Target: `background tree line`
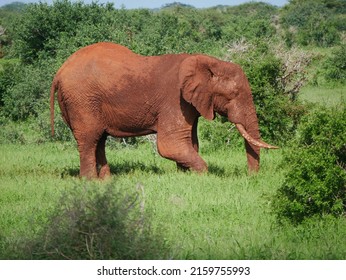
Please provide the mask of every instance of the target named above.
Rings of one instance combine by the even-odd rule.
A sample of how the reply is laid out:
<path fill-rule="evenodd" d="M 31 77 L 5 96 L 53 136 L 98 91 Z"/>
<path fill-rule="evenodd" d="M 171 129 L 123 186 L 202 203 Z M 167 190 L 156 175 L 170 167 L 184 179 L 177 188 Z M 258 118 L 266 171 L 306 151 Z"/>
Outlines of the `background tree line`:
<path fill-rule="evenodd" d="M 303 104 L 298 97 L 301 87 L 308 83 L 315 86 L 339 87 L 345 84 L 346 78 L 346 0 L 292 0 L 282 8 L 259 2 L 253 2 L 235 6 L 218 6 L 206 9 L 199 9 L 178 3 L 168 4 L 158 10 L 138 9 L 133 10 L 117 9 L 111 4 L 72 2 L 68 0 L 58 0 L 49 5 L 47 3 L 23 4 L 16 3 L 0 7 L 0 113 L 0 124 L 2 128 L 1 142 L 17 142 L 24 143 L 30 139 L 37 142 L 53 141 L 50 137 L 48 95 L 53 76 L 66 58 L 79 48 L 100 41 L 112 41 L 126 46 L 138 54 L 147 55 L 157 55 L 169 53 L 203 53 L 238 63 L 242 66 L 248 77 L 251 85 L 259 119 L 262 137 L 268 141 L 286 145 L 295 139 L 296 132 L 305 129 L 298 126 L 311 125 L 311 121 L 303 123 L 307 112 L 312 112 L 311 105 Z M 213 149 L 240 142 L 238 137 L 230 130 L 228 121 L 218 117 L 215 123 L 202 122 L 199 134 L 208 148 Z M 337 141 L 335 151 L 339 155 L 331 159 L 338 172 L 345 173 L 345 147 Z M 341 180 L 334 183 L 338 192 L 338 206 L 332 212 L 344 212 L 346 197 L 345 191 L 340 191 L 344 186 L 346 180 L 344 174 Z M 57 140 L 70 140 L 72 135 L 57 115 Z M 297 200 L 291 191 L 281 191 L 288 198 L 282 204 Z M 344 122 L 340 121 L 335 133 L 337 139 L 345 130 Z M 343 119 L 343 115 L 328 114 L 330 120 L 337 118 Z M 304 189 L 299 187 L 295 191 L 296 195 Z M 287 210 L 287 213 L 303 213 L 298 211 Z M 283 188 L 293 188 L 287 182 Z M 332 199 L 329 193 L 323 198 Z M 24 132 L 29 128 L 29 136 Z M 306 194 L 301 203 L 306 202 Z"/>
<path fill-rule="evenodd" d="M 0 23 L 2 32 L 0 38 L 1 52 L 4 57 L 1 61 L 0 76 L 0 91 L 1 123 L 8 120 L 22 121 L 32 116 L 36 118 L 47 110 L 47 95 L 53 75 L 68 56 L 81 47 L 100 41 L 111 41 L 127 46 L 135 52 L 144 55 L 158 55 L 168 53 L 204 53 L 237 62 L 242 65 L 249 78 L 252 87 L 264 137 L 279 141 L 287 140 L 299 120 L 303 108 L 297 103 L 296 96 L 306 79 L 305 67 L 311 62 L 312 58 L 308 53 L 297 55 L 297 50 L 292 46 L 303 45 L 328 47 L 340 45 L 325 63 L 327 67 L 322 75 L 331 80 L 342 81 L 345 76 L 344 60 L 340 59 L 340 53 L 344 58 L 345 14 L 345 1 L 309 1 L 292 1 L 282 9 L 265 3 L 250 3 L 237 6 L 219 6 L 207 9 L 198 9 L 177 3 L 165 6 L 158 10 L 139 9 L 135 10 L 117 9 L 110 3 L 106 4 L 75 2 L 59 0 L 50 5 L 41 3 L 27 5 L 16 3 L 2 7 L 0 11 Z M 291 64 L 302 65 L 301 69 L 289 69 L 285 53 L 292 57 L 294 51 L 297 57 Z M 312 28 L 311 21 L 317 25 Z"/>

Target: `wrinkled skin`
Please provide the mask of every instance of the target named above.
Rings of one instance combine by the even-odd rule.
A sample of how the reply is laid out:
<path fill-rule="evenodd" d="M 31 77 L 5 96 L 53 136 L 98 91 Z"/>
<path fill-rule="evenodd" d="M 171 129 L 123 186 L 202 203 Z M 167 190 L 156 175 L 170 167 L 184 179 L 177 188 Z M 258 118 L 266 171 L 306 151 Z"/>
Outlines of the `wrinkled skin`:
<path fill-rule="evenodd" d="M 207 165 L 198 153 L 197 123 L 200 116 L 212 121 L 216 113 L 228 117 L 229 121 L 234 123 L 244 138 L 249 172 L 259 171 L 260 148 L 276 148 L 261 141 L 256 113 L 248 80 L 239 65 L 226 62 L 204 55 L 179 54 L 147 57 L 138 55 L 123 46 L 111 43 L 99 43 L 82 48 L 74 53 L 61 67 L 54 78 L 51 90 L 51 113 L 52 131 L 54 135 L 54 96 L 56 91 L 63 118 L 72 131 L 77 143 L 80 156 L 80 176 L 90 178 L 104 178 L 111 175 L 105 154 L 105 144 L 107 136 L 122 137 L 138 136 L 157 133 L 157 147 L 161 156 L 176 162 L 179 168 L 192 170 L 200 172 L 207 171 Z"/>

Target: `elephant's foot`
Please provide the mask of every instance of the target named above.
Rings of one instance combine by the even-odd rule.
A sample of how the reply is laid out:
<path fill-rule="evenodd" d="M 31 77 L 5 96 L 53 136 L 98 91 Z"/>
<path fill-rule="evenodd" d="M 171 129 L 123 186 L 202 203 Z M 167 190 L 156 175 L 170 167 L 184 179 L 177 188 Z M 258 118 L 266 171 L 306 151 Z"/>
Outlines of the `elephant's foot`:
<path fill-rule="evenodd" d="M 80 178 L 85 178 L 89 180 L 96 179 L 98 178 L 98 176 L 96 172 L 96 168 L 94 172 L 94 170 L 86 170 L 82 168 L 81 167 L 80 174 Z"/>
<path fill-rule="evenodd" d="M 180 171 L 184 172 L 189 171 L 189 168 L 182 165 L 178 163 L 176 164 L 177 166 L 177 170 Z"/>
<path fill-rule="evenodd" d="M 108 164 L 105 165 L 100 168 L 98 177 L 103 180 L 106 179 L 110 178 L 111 176 L 110 168 Z"/>
<path fill-rule="evenodd" d="M 188 165 L 186 164 L 178 163 L 177 161 L 177 169 L 180 171 L 186 172 L 187 171 L 193 171 L 199 173 L 203 173 L 208 171 L 208 168 L 206 163 L 202 160 L 198 160 L 198 161 L 193 162 Z"/>

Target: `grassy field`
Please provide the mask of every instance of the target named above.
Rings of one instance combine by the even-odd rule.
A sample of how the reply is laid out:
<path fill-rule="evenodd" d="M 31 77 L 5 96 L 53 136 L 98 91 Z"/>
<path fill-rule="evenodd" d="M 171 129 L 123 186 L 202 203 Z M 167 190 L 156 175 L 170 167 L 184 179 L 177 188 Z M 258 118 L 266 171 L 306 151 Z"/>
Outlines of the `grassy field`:
<path fill-rule="evenodd" d="M 307 86 L 302 89 L 300 96 L 301 100 L 310 102 L 315 103 L 321 104 L 332 107 L 335 106 L 341 102 L 345 102 L 346 100 L 346 86 L 334 88 L 323 88 L 308 86 Z"/>
<path fill-rule="evenodd" d="M 209 173 L 201 175 L 189 172 L 177 172 L 175 163 L 161 158 L 148 141 L 135 146 L 112 142 L 106 147 L 113 177 L 105 181 L 86 181 L 79 178 L 79 155 L 74 141 L 68 142 L 68 133 L 62 132 L 67 129 L 56 109 L 55 139 L 67 142 L 51 141 L 50 136 L 48 93 L 53 73 L 69 54 L 82 46 L 99 41 L 114 41 L 130 47 L 135 53 L 146 55 L 183 52 L 192 53 L 204 53 L 241 64 L 249 77 L 254 94 L 260 94 L 257 100 L 263 109 L 267 106 L 268 112 L 261 111 L 262 117 L 270 122 L 281 119 L 267 131 L 276 136 L 289 127 L 287 116 L 295 119 L 302 111 L 309 113 L 310 105 L 305 107 L 295 103 L 284 104 L 278 98 L 305 80 L 308 84 L 297 97 L 304 102 L 322 104 L 334 109 L 341 100 L 346 101 L 346 86 L 338 84 L 338 77 L 344 77 L 341 62 L 345 61 L 341 45 L 345 39 L 342 21 L 344 15 L 337 6 L 343 1 L 332 1 L 328 4 L 293 1 L 283 10 L 257 3 L 236 7 L 201 10 L 179 7 L 158 11 L 115 9 L 108 5 L 103 6 L 57 1 L 54 5 L 40 4 L 31 6 L 22 13 L 3 9 L 0 21 L 5 33 L 1 38 L 0 50 L 4 56 L 0 62 L 0 259 L 239 259 L 346 259 L 346 217 L 316 216 L 305 220 L 300 225 L 293 225 L 286 221 L 279 223 L 274 211 L 275 197 L 290 167 L 284 159 L 288 153 L 303 155 L 282 144 L 279 150 L 263 151 L 261 158 L 261 171 L 254 175 L 247 175 L 245 150 L 239 148 L 239 138 L 229 138 L 234 146 L 231 150 L 224 147 L 214 150 L 225 138 L 218 132 L 225 127 L 221 122 L 206 133 L 201 144 L 201 154 L 209 165 Z M 302 22 L 297 22 L 309 3 L 312 8 Z M 339 210 L 346 204 L 336 195 L 325 192 L 330 197 L 339 199 Z M 299 185 L 290 181 L 288 187 Z M 303 197 L 308 203 L 314 199 Z M 296 171 L 304 165 L 299 162 Z"/>
<path fill-rule="evenodd" d="M 88 183 L 78 178 L 79 164 L 78 154 L 74 144 L 62 143 L 46 143 L 44 144 L 6 144 L 0 146 L 0 259 L 34 257 L 19 250 L 23 241 L 33 240 L 50 220 L 52 210 L 59 209 L 60 199 L 74 188 L 84 185 L 96 192 L 108 185 L 120 192 L 141 188 L 141 206 L 144 210 L 150 232 L 160 244 L 164 244 L 165 252 L 154 253 L 148 258 L 201 259 L 346 259 L 346 245 L 345 241 L 346 223 L 345 219 L 330 219 L 326 217 L 297 226 L 279 225 L 276 220 L 271 207 L 273 196 L 283 179 L 286 166 L 282 161 L 283 150 L 263 152 L 261 173 L 253 176 L 247 176 L 244 150 L 221 150 L 202 155 L 209 164 L 210 172 L 202 175 L 178 172 L 174 163 L 159 157 L 150 144 L 142 144 L 137 148 L 125 147 L 118 149 L 112 147 L 107 150 L 113 176 L 108 182 L 96 182 Z"/>
<path fill-rule="evenodd" d="M 110 201 L 117 201 L 118 196 L 140 193 L 137 207 L 131 214 L 141 221 L 144 216 L 145 228 L 136 226 L 135 232 L 145 236 L 145 242 L 132 242 L 142 238 L 125 231 L 125 239 L 134 246 L 133 250 L 148 251 L 148 255 L 133 253 L 129 258 L 198 259 L 346 259 L 346 220 L 327 217 L 307 221 L 297 226 L 278 223 L 272 208 L 275 193 L 282 183 L 287 167 L 283 161 L 284 154 L 289 151 L 289 146 L 273 151 L 263 151 L 261 159 L 261 172 L 250 177 L 247 173 L 245 152 L 238 148 L 211 151 L 201 143 L 201 153 L 209 166 L 209 173 L 202 175 L 178 172 L 174 163 L 160 157 L 149 142 L 134 147 L 111 143 L 106 147 L 113 177 L 105 182 L 87 182 L 78 178 L 79 158 L 75 143 L 38 141 L 37 131 L 32 124 L 15 127 L 21 131 L 12 134 L 8 126 L 0 146 L 0 259 L 55 258 L 69 258 L 65 254 L 38 255 L 33 244 L 40 243 L 45 248 L 50 246 L 56 250 L 73 246 L 74 239 L 62 229 L 69 223 L 84 223 L 88 234 L 82 233 L 82 241 L 72 258 L 78 257 L 78 250 L 86 252 L 81 258 L 102 258 L 102 255 L 91 254 L 89 246 L 98 235 L 109 240 L 103 246 L 115 243 L 118 224 L 113 218 L 118 211 Z M 334 106 L 346 98 L 345 86 L 334 89 L 310 87 L 303 88 L 300 98 L 304 101 Z M 91 204 L 83 202 L 83 193 L 93 193 Z M 59 227 L 54 224 L 60 214 L 68 220 Z M 83 208 L 90 208 L 92 213 L 82 218 Z M 95 197 L 103 197 L 107 204 L 96 202 Z M 125 246 L 123 240 L 113 248 Z M 16 139 L 13 145 L 7 138 Z M 55 240 L 54 235 L 64 238 Z M 127 258 L 123 253 L 119 258 Z"/>

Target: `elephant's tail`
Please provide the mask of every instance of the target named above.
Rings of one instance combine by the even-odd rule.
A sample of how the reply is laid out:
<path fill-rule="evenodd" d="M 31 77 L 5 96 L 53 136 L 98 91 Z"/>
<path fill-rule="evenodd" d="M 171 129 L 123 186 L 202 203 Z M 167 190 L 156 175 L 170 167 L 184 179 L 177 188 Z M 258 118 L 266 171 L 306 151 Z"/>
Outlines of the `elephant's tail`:
<path fill-rule="evenodd" d="M 50 115 L 51 129 L 51 133 L 53 137 L 54 135 L 54 107 L 55 93 L 58 87 L 58 81 L 55 77 L 54 80 L 53 80 L 50 92 Z"/>

